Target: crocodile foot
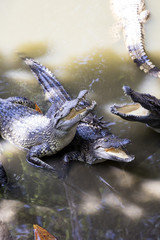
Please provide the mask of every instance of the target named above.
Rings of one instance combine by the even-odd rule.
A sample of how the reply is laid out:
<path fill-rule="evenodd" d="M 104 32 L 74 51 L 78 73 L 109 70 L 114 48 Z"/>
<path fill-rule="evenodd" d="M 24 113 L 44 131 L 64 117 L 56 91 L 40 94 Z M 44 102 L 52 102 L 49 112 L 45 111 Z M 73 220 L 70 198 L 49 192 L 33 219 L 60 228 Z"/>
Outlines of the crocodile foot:
<path fill-rule="evenodd" d="M 51 166 L 40 159 L 39 157 L 42 157 L 46 155 L 46 154 L 48 155 L 52 155 L 52 153 L 51 149 L 50 149 L 48 144 L 44 143 L 43 144 L 35 146 L 32 147 L 29 151 L 26 157 L 27 162 L 34 166 L 39 167 L 45 169 L 54 171 L 55 169 Z"/>

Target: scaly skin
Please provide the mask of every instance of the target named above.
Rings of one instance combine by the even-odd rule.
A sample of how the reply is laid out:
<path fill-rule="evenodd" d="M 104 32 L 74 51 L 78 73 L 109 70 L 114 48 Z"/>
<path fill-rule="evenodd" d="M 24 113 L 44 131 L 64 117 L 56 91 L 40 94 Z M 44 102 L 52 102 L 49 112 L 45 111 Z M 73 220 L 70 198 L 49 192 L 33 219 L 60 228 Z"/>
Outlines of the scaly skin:
<path fill-rule="evenodd" d="M 133 101 L 133 103 L 129 104 L 115 105 L 111 107 L 111 112 L 116 115 L 117 115 L 126 120 L 130 121 L 134 121 L 141 122 L 146 124 L 154 130 L 158 132 L 160 132 L 160 100 L 153 96 L 149 94 L 139 93 L 135 91 L 128 86 L 124 86 L 123 89 L 125 94 L 129 96 L 130 96 Z"/>
<path fill-rule="evenodd" d="M 42 114 L 35 110 L 35 104 L 25 98 L 17 97 L 13 97 L 6 99 L 0 99 L 0 130 L 1 136 L 5 139 L 18 146 L 27 149 L 29 148 L 26 160 L 33 165 L 49 169 L 53 169 L 53 168 L 39 159 L 41 157 L 54 154 L 58 152 L 72 141 L 75 135 L 77 126 L 79 121 L 87 115 L 95 106 L 95 101 L 90 104 L 86 105 L 82 104 L 87 93 L 86 90 L 80 92 L 77 98 L 73 100 L 65 102 L 61 107 L 62 108 L 58 110 L 50 117 Z"/>
<path fill-rule="evenodd" d="M 108 128 L 108 124 L 106 121 L 102 121 L 102 118 L 98 118 L 91 113 L 89 113 L 84 119 L 79 122 L 77 129 L 75 138 L 67 148 L 68 153 L 65 155 L 64 159 L 67 163 L 70 160 L 76 160 L 88 163 L 89 164 L 94 164 L 108 160 L 128 162 L 132 161 L 135 156 L 129 155 L 125 152 L 125 147 L 130 141 L 127 139 L 121 139 L 112 134 L 111 133 Z M 61 107 L 61 105 L 70 100 L 72 100 L 70 96 L 60 83 L 50 71 L 42 65 L 30 58 L 26 58 L 25 62 L 31 69 L 33 73 L 39 82 L 43 89 L 45 94 L 52 105 L 49 112 L 49 116 L 53 115 L 55 110 Z M 87 102 L 84 103 L 87 105 Z"/>
<path fill-rule="evenodd" d="M 155 77 L 160 77 L 160 71 L 149 59 L 145 52 L 144 47 L 144 24 L 147 20 L 150 14 L 148 10 L 145 9 L 145 1 L 143 0 L 111 0 L 111 7 L 114 14 L 117 19 L 118 24 L 122 27 L 124 36 L 125 44 L 132 59 L 137 65 L 138 67 L 146 73 L 148 73 Z"/>

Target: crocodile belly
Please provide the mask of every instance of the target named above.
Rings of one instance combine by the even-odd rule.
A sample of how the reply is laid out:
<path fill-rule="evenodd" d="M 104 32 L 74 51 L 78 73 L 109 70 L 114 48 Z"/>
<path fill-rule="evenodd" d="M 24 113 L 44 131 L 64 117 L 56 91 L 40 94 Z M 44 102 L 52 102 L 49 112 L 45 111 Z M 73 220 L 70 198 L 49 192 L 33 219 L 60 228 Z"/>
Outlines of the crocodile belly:
<path fill-rule="evenodd" d="M 23 107 L 21 107 L 17 109 L 17 107 L 12 107 L 11 109 L 6 107 L 6 108 L 1 109 L 0 116 L 0 128 L 2 137 L 15 144 L 21 147 L 25 147 L 28 148 L 34 145 L 37 145 L 37 140 L 41 134 L 47 127 L 49 123 L 49 119 L 42 115 L 43 114 L 36 113 L 30 109 L 26 108 L 22 106 Z"/>

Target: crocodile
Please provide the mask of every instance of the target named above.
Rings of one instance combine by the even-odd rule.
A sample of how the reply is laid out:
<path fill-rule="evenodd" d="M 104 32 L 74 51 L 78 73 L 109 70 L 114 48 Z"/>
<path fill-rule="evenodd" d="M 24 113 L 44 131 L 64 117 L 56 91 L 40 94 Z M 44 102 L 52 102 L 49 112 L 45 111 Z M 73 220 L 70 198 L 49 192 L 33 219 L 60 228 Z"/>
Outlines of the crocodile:
<path fill-rule="evenodd" d="M 154 77 L 160 77 L 160 69 L 155 66 L 151 61 L 146 54 L 144 47 L 144 24 L 148 19 L 150 15 L 150 13 L 145 7 L 145 1 L 143 0 L 111 0 L 111 8 L 113 13 L 117 20 L 118 26 L 119 24 L 123 32 L 125 44 L 130 56 L 134 62 L 135 63 L 136 63 L 138 67 L 146 73 L 148 73 Z"/>
<path fill-rule="evenodd" d="M 116 115 L 117 115 L 126 120 L 131 121 L 135 121 L 139 122 L 144 123 L 149 127 L 158 132 L 160 132 L 160 100 L 156 98 L 156 97 L 149 94 L 136 92 L 128 86 L 123 86 L 124 93 L 129 96 L 132 99 L 133 103 L 128 103 L 119 105 L 115 105 L 111 106 L 111 112 Z"/>
<path fill-rule="evenodd" d="M 108 126 L 108 122 L 102 120 L 102 117 L 98 118 L 92 113 L 90 113 L 80 121 L 77 128 L 75 137 L 66 150 L 67 152 L 64 156 L 64 161 L 68 162 L 71 160 L 76 160 L 81 161 L 87 163 L 91 165 L 109 160 L 127 162 L 131 162 L 135 156 L 127 154 L 126 149 L 126 145 L 131 142 L 127 139 L 121 139 L 110 132 Z M 47 68 L 36 61 L 30 58 L 25 58 L 24 61 L 30 68 L 36 78 L 42 87 L 44 91 L 46 98 L 50 101 L 52 105 L 50 113 L 52 115 L 56 109 L 62 107 L 60 106 L 71 99 L 71 98 L 67 91 L 66 91 L 62 85 L 56 78 L 53 73 L 48 70 Z"/>
<path fill-rule="evenodd" d="M 34 103 L 27 98 L 19 97 L 10 97 L 6 99 L 0 99 L 0 130 L 1 136 L 5 139 L 21 148 L 28 150 L 26 158 L 27 161 L 35 166 L 55 170 L 39 158 L 43 157 L 43 156 L 55 154 L 67 145 L 72 141 L 75 135 L 77 126 L 79 121 L 87 115 L 96 105 L 95 101 L 85 104 L 85 98 L 88 91 L 84 90 L 79 93 L 77 98 L 70 101 L 67 101 L 50 117 L 47 111 L 45 115 L 37 111 Z"/>

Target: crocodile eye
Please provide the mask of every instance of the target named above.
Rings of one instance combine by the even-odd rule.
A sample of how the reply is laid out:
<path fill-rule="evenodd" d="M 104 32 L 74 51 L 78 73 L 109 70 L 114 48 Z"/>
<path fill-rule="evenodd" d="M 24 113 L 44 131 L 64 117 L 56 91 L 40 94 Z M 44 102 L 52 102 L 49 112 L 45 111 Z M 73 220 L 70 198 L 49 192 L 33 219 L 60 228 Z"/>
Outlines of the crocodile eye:
<path fill-rule="evenodd" d="M 86 101 L 82 100 L 78 103 L 79 105 L 79 107 L 83 107 L 86 106 L 86 107 L 90 105 L 89 102 L 88 102 L 85 100 Z"/>
<path fill-rule="evenodd" d="M 85 105 L 84 101 L 80 101 L 79 104 L 80 106 L 84 106 Z"/>

